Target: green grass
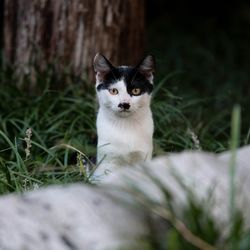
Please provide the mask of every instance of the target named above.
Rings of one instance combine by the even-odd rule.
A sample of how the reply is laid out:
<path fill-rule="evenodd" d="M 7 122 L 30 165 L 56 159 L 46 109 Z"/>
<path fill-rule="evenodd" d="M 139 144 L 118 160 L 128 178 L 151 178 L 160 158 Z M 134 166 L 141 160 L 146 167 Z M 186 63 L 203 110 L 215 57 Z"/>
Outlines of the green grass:
<path fill-rule="evenodd" d="M 221 152 L 230 148 L 231 134 L 231 117 L 233 106 L 238 103 L 241 107 L 241 127 L 239 145 L 250 144 L 250 112 L 249 83 L 250 75 L 247 61 L 250 55 L 249 39 L 243 40 L 229 32 L 224 32 L 211 26 L 206 29 L 193 28 L 192 32 L 180 31 L 167 20 L 161 18 L 153 23 L 149 30 L 149 50 L 156 55 L 158 66 L 152 103 L 155 126 L 154 142 L 155 146 L 155 155 L 162 154 L 167 151 L 175 152 L 187 149 L 201 149 L 213 152 Z M 44 73 L 37 72 L 36 78 L 40 89 L 39 94 L 31 95 L 14 87 L 18 80 L 13 73 L 13 68 L 2 63 L 0 69 L 0 195 L 12 192 L 21 192 L 52 184 L 64 184 L 78 181 L 88 183 L 88 177 L 84 171 L 85 159 L 84 155 L 94 161 L 96 153 L 96 137 L 95 120 L 97 108 L 93 86 L 80 79 L 76 79 L 67 72 L 59 76 L 55 74 L 52 67 L 48 66 L 48 70 Z M 242 231 L 244 222 L 241 217 L 235 214 L 235 221 L 230 237 L 222 242 L 218 242 L 221 232 L 216 228 L 215 223 L 208 215 L 205 205 L 198 204 L 194 197 L 190 196 L 190 203 L 187 208 L 183 208 L 184 212 L 183 218 L 179 218 L 193 234 L 211 245 L 215 244 L 222 249 L 250 249 L 249 233 Z M 164 220 L 169 224 L 170 230 L 158 241 L 155 237 L 151 243 L 151 249 L 197 249 L 192 243 L 188 242 L 169 217 L 165 219 L 163 214 Z M 25 152 L 26 144 L 25 138 L 28 127 L 32 129 L 30 154 L 28 158 Z M 58 83 L 62 83 L 67 86 L 64 90 L 55 90 Z M 32 80 L 27 76 L 24 80 L 28 90 Z M 149 213 L 153 213 L 154 204 L 149 204 Z M 208 39 L 203 35 L 206 30 L 210 35 Z M 237 33 L 244 32 L 238 29 Z"/>
<path fill-rule="evenodd" d="M 215 152 L 219 152 L 229 148 L 230 122 L 231 112 L 235 104 L 240 104 L 242 113 L 241 145 L 249 144 L 249 131 L 250 117 L 249 113 L 250 99 L 250 90 L 249 86 L 250 78 L 249 65 L 250 49 L 249 45 L 250 39 L 249 33 L 246 28 L 248 23 L 237 16 L 225 27 L 221 26 L 212 19 L 194 22 L 195 18 L 189 20 L 177 15 L 164 15 L 157 18 L 151 22 L 148 31 L 148 50 L 156 56 L 157 62 L 156 84 L 162 87 L 157 92 L 153 107 L 157 121 L 164 119 L 165 128 L 158 128 L 165 132 L 163 136 L 165 142 L 159 141 L 160 145 L 166 145 L 162 148 L 168 151 L 190 147 L 185 131 L 189 128 L 198 135 L 203 149 Z M 162 138 L 162 134 L 156 129 L 156 138 Z M 165 144 L 166 137 L 172 142 Z M 155 125 L 161 127 L 162 122 Z M 162 107 L 159 111 L 158 105 Z"/>
<path fill-rule="evenodd" d="M 84 94 L 83 90 L 77 86 L 68 87 L 66 91 L 51 91 L 47 90 L 40 96 L 33 97 L 26 95 L 12 86 L 1 86 L 0 97 L 2 101 L 0 105 L 1 114 L 0 115 L 0 160 L 1 168 L 0 177 L 1 181 L 0 188 L 0 192 L 3 193 L 16 190 L 21 191 L 32 188 L 35 183 L 40 186 L 55 183 L 66 183 L 78 181 L 85 181 L 77 164 L 77 154 L 76 150 L 67 148 L 61 144 L 67 144 L 72 146 L 89 156 L 95 156 L 95 141 L 96 137 L 95 128 L 95 100 L 93 96 L 94 91 L 88 91 L 88 94 Z M 32 128 L 32 144 L 30 156 L 26 159 L 25 149 L 26 145 L 24 139 L 27 128 Z"/>
<path fill-rule="evenodd" d="M 12 86 L 0 85 L 0 92 L 1 103 L 0 108 L 0 140 L 1 178 L 0 192 L 4 193 L 11 190 L 16 190 L 20 191 L 31 188 L 35 182 L 40 186 L 55 183 L 66 183 L 81 180 L 79 169 L 77 165 L 77 150 L 66 148 L 63 144 L 71 145 L 92 159 L 96 156 L 96 133 L 95 129 L 96 103 L 94 96 L 94 88 L 91 86 L 83 88 L 84 83 L 81 85 L 71 85 L 63 91 L 53 91 L 46 89 L 40 96 L 29 96 Z M 163 86 L 160 90 L 156 91 L 152 102 L 155 124 L 155 155 L 161 154 L 165 151 L 179 151 L 185 149 L 195 149 L 196 146 L 191 133 L 198 137 L 200 148 L 211 151 L 218 152 L 228 149 L 230 138 L 230 108 L 222 113 L 212 115 L 206 106 L 214 99 L 188 98 L 177 97 Z M 24 140 L 27 128 L 32 128 L 32 139 L 31 155 L 26 159 L 25 150 L 26 144 Z M 242 141 L 247 142 L 247 135 L 242 134 Z"/>

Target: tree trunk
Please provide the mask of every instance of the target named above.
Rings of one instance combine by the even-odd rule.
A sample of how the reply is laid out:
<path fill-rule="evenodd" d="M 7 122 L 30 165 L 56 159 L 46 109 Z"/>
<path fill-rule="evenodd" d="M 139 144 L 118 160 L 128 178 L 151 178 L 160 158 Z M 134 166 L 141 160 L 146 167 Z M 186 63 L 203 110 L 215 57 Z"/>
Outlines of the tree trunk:
<path fill-rule="evenodd" d="M 62 73 L 65 69 L 77 76 L 83 77 L 86 73 L 91 78 L 93 56 L 98 52 L 103 53 L 115 63 L 124 64 L 135 64 L 144 53 L 144 0 L 59 0 L 55 1 L 49 0 L 5 0 L 4 21 L 4 53 L 8 62 L 13 63 L 17 68 L 17 72 L 20 78 L 37 70 L 44 71 L 49 64 L 56 66 L 57 73 Z"/>

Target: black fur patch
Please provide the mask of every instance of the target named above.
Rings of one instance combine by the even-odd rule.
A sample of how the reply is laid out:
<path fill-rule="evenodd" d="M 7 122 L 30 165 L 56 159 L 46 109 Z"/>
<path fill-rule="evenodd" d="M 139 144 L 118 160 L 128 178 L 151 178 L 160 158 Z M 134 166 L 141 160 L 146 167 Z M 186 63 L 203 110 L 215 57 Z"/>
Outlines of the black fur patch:
<path fill-rule="evenodd" d="M 153 86 L 145 76 L 139 72 L 137 68 L 129 67 L 117 67 L 112 69 L 110 72 L 105 75 L 104 79 L 97 87 L 97 91 L 108 89 L 111 85 L 120 80 L 123 78 L 127 88 L 127 92 L 132 96 L 132 92 L 131 94 L 132 89 L 136 88 L 140 88 L 141 90 L 141 94 L 147 93 L 149 94 L 153 91 Z"/>

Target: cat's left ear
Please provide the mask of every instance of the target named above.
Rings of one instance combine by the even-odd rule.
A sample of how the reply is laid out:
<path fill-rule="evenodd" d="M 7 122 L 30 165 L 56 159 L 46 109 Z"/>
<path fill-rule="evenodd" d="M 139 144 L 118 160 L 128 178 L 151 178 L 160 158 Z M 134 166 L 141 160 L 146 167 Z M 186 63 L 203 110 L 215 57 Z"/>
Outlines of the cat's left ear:
<path fill-rule="evenodd" d="M 153 81 L 155 70 L 155 59 L 153 55 L 147 55 L 137 66 L 141 74 L 143 74 L 152 84 L 153 82 Z"/>

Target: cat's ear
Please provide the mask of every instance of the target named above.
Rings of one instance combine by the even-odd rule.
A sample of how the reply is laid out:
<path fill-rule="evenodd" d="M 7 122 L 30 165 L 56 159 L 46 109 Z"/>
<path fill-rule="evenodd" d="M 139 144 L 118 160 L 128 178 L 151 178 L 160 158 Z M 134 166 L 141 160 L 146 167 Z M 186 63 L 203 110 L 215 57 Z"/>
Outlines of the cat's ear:
<path fill-rule="evenodd" d="M 106 57 L 98 53 L 97 53 L 94 59 L 93 65 L 96 73 L 96 78 L 98 81 L 102 81 L 105 77 L 105 75 L 109 73 L 112 70 L 113 66 L 106 58 Z"/>
<path fill-rule="evenodd" d="M 155 71 L 155 59 L 153 55 L 147 55 L 137 66 L 139 70 L 139 72 L 145 76 L 152 84 L 153 80 L 153 79 Z"/>

